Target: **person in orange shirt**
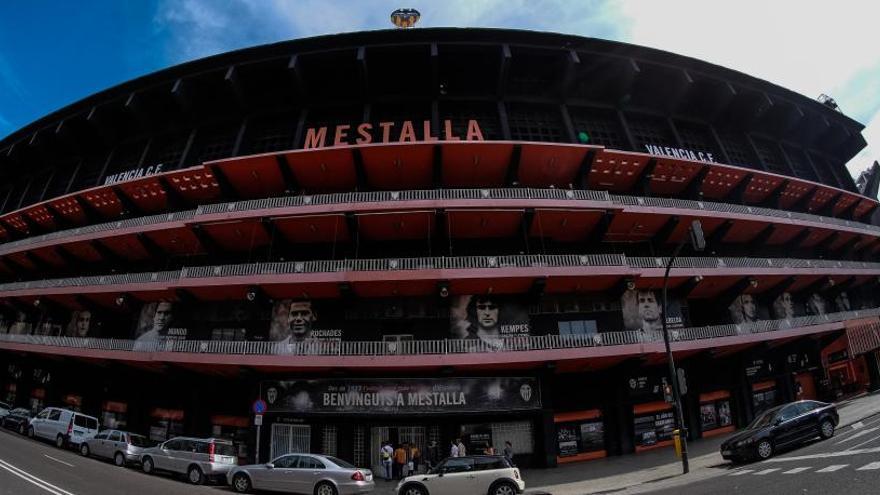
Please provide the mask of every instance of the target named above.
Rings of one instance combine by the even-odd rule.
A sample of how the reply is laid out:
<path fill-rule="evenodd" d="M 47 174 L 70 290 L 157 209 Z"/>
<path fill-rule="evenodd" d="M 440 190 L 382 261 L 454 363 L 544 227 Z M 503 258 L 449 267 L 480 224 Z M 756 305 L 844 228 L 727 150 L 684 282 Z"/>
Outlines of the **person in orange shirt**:
<path fill-rule="evenodd" d="M 396 479 L 402 479 L 403 467 L 406 462 L 406 452 L 401 443 L 394 451 L 393 459 L 394 461 L 394 475 Z"/>
<path fill-rule="evenodd" d="M 411 452 L 412 472 L 409 474 L 413 474 L 418 472 L 421 459 L 421 453 L 418 447 L 414 443 L 412 446 Z"/>

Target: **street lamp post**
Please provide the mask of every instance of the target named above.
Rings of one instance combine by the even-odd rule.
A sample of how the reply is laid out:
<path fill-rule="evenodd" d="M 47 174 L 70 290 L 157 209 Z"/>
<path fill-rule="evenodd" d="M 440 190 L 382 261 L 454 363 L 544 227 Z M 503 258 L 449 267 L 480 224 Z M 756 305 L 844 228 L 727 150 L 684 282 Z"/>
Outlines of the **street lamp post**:
<path fill-rule="evenodd" d="M 677 245 L 666 266 L 663 281 L 661 316 L 662 330 L 669 369 L 669 373 L 673 391 L 674 411 L 679 429 L 683 474 L 688 474 L 689 468 L 687 446 L 687 435 L 685 425 L 679 384 L 667 328 L 667 293 L 669 273 L 675 260 L 686 242 L 690 240 L 692 247 L 695 251 L 703 251 L 706 244 L 700 220 L 694 220 L 688 228 L 688 234 Z"/>

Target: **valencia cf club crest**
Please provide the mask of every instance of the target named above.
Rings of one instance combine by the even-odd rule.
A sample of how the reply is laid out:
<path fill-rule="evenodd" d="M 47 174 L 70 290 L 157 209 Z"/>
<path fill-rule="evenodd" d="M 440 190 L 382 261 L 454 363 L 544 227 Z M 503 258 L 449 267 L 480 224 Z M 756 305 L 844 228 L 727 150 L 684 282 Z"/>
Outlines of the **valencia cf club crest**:
<path fill-rule="evenodd" d="M 520 394 L 522 398 L 525 402 L 529 402 L 531 400 L 532 396 L 532 387 L 528 384 L 523 384 L 520 388 Z"/>

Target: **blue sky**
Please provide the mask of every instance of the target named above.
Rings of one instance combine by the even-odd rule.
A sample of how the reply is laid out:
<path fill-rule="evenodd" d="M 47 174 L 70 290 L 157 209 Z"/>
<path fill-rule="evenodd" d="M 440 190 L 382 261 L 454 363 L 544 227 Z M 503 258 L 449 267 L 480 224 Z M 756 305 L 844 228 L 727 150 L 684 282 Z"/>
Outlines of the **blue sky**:
<path fill-rule="evenodd" d="M 880 53 L 875 34 L 880 2 L 863 0 L 836 2 L 805 0 L 739 0 L 735 2 L 692 0 L 414 0 L 405 2 L 374 0 L 95 0 L 82 2 L 31 0 L 0 2 L 0 136 L 4 136 L 39 117 L 90 94 L 128 79 L 188 60 L 238 48 L 287 39 L 338 32 L 389 28 L 388 14 L 397 7 L 415 7 L 423 14 L 419 26 L 503 27 L 553 31 L 637 43 L 700 58 L 766 79 L 814 98 L 825 92 L 835 97 L 844 112 L 868 126 L 864 134 L 870 146 L 848 165 L 854 174 L 880 158 Z"/>

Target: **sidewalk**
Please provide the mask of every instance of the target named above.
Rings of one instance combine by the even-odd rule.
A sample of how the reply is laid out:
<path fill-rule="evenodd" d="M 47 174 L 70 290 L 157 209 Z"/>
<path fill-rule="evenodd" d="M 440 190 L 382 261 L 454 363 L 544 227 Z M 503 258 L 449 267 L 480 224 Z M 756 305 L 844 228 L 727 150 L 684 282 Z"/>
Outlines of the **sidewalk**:
<path fill-rule="evenodd" d="M 564 465 L 554 469 L 524 470 L 523 476 L 527 484 L 527 494 L 549 493 L 553 495 L 580 495 L 613 492 L 617 495 L 640 493 L 667 486 L 675 486 L 702 480 L 723 474 L 726 470 L 717 468 L 728 465 L 720 456 L 720 445 L 729 435 L 697 440 L 688 444 L 689 451 L 690 471 L 688 475 L 681 475 L 681 462 L 674 454 L 674 450 L 669 448 L 638 454 L 633 454 L 574 464 Z M 873 393 L 846 400 L 837 404 L 840 417 L 839 428 L 848 426 L 860 420 L 880 412 L 880 393 Z"/>

